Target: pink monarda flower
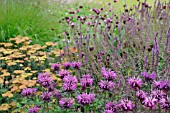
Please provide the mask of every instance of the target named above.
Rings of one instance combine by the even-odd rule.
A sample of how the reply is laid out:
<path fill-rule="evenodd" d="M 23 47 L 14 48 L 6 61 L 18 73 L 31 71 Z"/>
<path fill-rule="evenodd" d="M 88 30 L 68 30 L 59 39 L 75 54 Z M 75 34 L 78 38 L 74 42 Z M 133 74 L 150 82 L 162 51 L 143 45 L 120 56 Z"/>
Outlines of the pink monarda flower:
<path fill-rule="evenodd" d="M 59 71 L 60 69 L 61 64 L 59 63 L 55 63 L 51 64 L 51 69 L 54 71 Z"/>
<path fill-rule="evenodd" d="M 92 86 L 93 80 L 95 79 L 91 78 L 91 75 L 89 74 L 85 74 L 87 75 L 83 75 L 81 81 L 80 80 L 80 85 L 84 88 Z"/>
<path fill-rule="evenodd" d="M 162 80 L 160 81 L 155 81 L 153 82 L 153 86 L 154 88 L 166 91 L 169 91 L 170 89 L 170 79 L 169 81 L 167 80 Z"/>
<path fill-rule="evenodd" d="M 111 110 L 104 110 L 103 113 L 116 113 Z"/>
<path fill-rule="evenodd" d="M 109 80 L 114 80 L 117 76 L 115 72 L 110 70 L 111 69 L 108 69 L 104 67 L 102 67 L 101 72 L 101 73 L 105 79 L 111 81 Z"/>
<path fill-rule="evenodd" d="M 69 69 L 72 65 L 72 63 L 70 62 L 65 62 L 64 64 L 64 68 L 67 69 Z"/>
<path fill-rule="evenodd" d="M 70 75 L 70 72 L 66 70 L 62 70 L 58 72 L 60 76 L 61 80 L 62 79 L 66 76 Z"/>
<path fill-rule="evenodd" d="M 80 62 L 72 62 L 72 67 L 75 69 L 79 70 L 82 65 L 82 63 Z"/>
<path fill-rule="evenodd" d="M 143 84 L 143 82 L 141 78 L 137 77 L 134 76 L 134 77 L 128 79 L 128 83 L 132 88 L 136 90 L 141 88 Z"/>
<path fill-rule="evenodd" d="M 170 109 L 170 98 L 168 97 L 164 97 L 166 98 L 162 98 L 159 102 L 161 108 L 166 110 Z"/>
<path fill-rule="evenodd" d="M 106 110 L 110 110 L 115 112 L 118 107 L 117 105 L 112 102 L 107 102 L 105 106 L 105 107 Z"/>
<path fill-rule="evenodd" d="M 95 95 L 91 93 L 90 94 L 84 93 L 80 94 L 76 97 L 76 98 L 79 104 L 86 105 L 87 104 L 91 104 L 95 99 Z"/>
<path fill-rule="evenodd" d="M 156 103 L 159 101 L 154 97 L 146 97 L 143 102 L 144 106 L 144 107 L 152 109 L 152 110 L 156 108 Z"/>
<path fill-rule="evenodd" d="M 135 107 L 136 106 L 132 103 L 133 102 L 127 99 L 124 99 L 120 100 L 120 102 L 119 107 L 122 108 L 123 111 L 133 111 L 133 110 Z"/>
<path fill-rule="evenodd" d="M 50 92 L 43 92 L 42 96 L 41 94 L 41 99 L 45 102 L 49 103 L 51 100 L 52 93 Z"/>
<path fill-rule="evenodd" d="M 38 112 L 40 108 L 36 106 L 34 106 L 34 107 L 29 109 L 28 112 L 29 113 L 38 113 Z"/>
<path fill-rule="evenodd" d="M 114 88 L 115 88 L 115 84 L 111 81 L 105 81 L 101 80 L 99 83 L 99 87 L 104 90 L 110 90 Z"/>
<path fill-rule="evenodd" d="M 75 76 L 67 75 L 69 76 L 65 76 L 63 79 L 63 83 L 64 81 L 63 86 L 64 90 L 67 91 L 72 91 L 76 90 L 76 86 L 78 81 L 76 77 Z"/>
<path fill-rule="evenodd" d="M 71 98 L 61 98 L 60 102 L 59 100 L 59 105 L 63 108 L 71 108 L 74 104 L 74 100 Z"/>
<path fill-rule="evenodd" d="M 37 90 L 36 88 L 25 88 L 27 89 L 23 89 L 21 93 L 23 97 L 24 96 L 34 96 Z"/>
<path fill-rule="evenodd" d="M 40 73 L 38 74 L 38 78 L 37 82 L 41 84 L 43 87 L 47 88 L 51 87 L 49 86 L 54 83 L 53 79 L 49 76 L 51 75 L 47 73 Z"/>
<path fill-rule="evenodd" d="M 146 81 L 151 82 L 156 78 L 156 73 L 154 72 L 150 74 L 149 74 L 146 72 L 142 72 L 142 76 L 144 77 Z"/>
<path fill-rule="evenodd" d="M 136 92 L 136 96 L 142 103 L 144 100 L 146 96 L 147 98 L 147 93 L 142 90 L 140 90 Z"/>
<path fill-rule="evenodd" d="M 155 90 L 151 92 L 151 96 L 156 98 L 158 101 L 161 100 L 161 99 L 166 97 L 167 95 L 164 91 L 160 90 Z"/>

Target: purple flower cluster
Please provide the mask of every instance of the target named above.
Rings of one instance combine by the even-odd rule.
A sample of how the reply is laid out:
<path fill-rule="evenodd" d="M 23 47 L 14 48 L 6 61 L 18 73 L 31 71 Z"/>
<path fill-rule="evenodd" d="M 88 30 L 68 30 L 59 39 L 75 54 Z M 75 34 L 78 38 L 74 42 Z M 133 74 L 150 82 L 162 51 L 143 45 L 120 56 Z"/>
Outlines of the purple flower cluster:
<path fill-rule="evenodd" d="M 53 92 L 53 97 L 57 99 L 57 100 L 61 98 L 62 96 L 61 91 L 59 90 L 57 90 Z"/>
<path fill-rule="evenodd" d="M 144 106 L 144 107 L 152 109 L 152 110 L 156 108 L 156 105 L 158 100 L 154 97 L 150 96 L 151 97 L 145 97 L 144 101 L 142 102 Z"/>
<path fill-rule="evenodd" d="M 117 110 L 118 106 L 119 105 L 112 103 L 114 102 L 107 102 L 105 106 L 106 111 L 107 110 L 111 110 L 109 111 L 115 112 Z"/>
<path fill-rule="evenodd" d="M 113 90 L 111 89 L 115 88 L 115 83 L 111 81 L 105 80 L 100 80 L 99 85 L 100 88 L 104 90 Z"/>
<path fill-rule="evenodd" d="M 75 69 L 79 70 L 82 65 L 82 63 L 78 61 L 79 62 L 65 62 L 64 64 L 64 68 L 67 69 L 71 68 L 71 67 Z"/>
<path fill-rule="evenodd" d="M 65 69 L 69 69 L 72 65 L 72 63 L 70 62 L 65 62 L 64 65 Z"/>
<path fill-rule="evenodd" d="M 164 98 L 163 98 L 159 101 L 161 108 L 166 110 L 170 109 L 170 98 L 168 97 Z"/>
<path fill-rule="evenodd" d="M 154 88 L 166 91 L 169 91 L 170 89 L 170 80 L 162 80 L 160 81 L 155 81 L 153 82 L 153 86 Z"/>
<path fill-rule="evenodd" d="M 142 76 L 144 77 L 146 81 L 151 82 L 156 78 L 156 73 L 154 72 L 150 74 L 149 74 L 146 72 L 142 72 Z"/>
<path fill-rule="evenodd" d="M 95 79 L 91 78 L 91 75 L 89 74 L 85 74 L 87 75 L 83 75 L 81 81 L 80 80 L 80 85 L 84 88 L 92 86 L 93 80 Z"/>
<path fill-rule="evenodd" d="M 54 71 L 59 71 L 61 66 L 61 64 L 59 63 L 55 63 L 51 64 L 51 69 Z"/>
<path fill-rule="evenodd" d="M 48 88 L 49 88 L 54 81 L 53 80 L 50 76 L 50 74 L 46 73 L 39 73 L 38 78 L 38 83 L 40 83 L 43 87 Z"/>
<path fill-rule="evenodd" d="M 23 97 L 24 96 L 34 96 L 37 90 L 36 88 L 25 88 L 27 89 L 23 89 L 21 93 Z"/>
<path fill-rule="evenodd" d="M 41 94 L 41 99 L 46 102 L 49 103 L 51 100 L 52 92 L 43 92 L 42 96 Z"/>
<path fill-rule="evenodd" d="M 59 100 L 59 105 L 63 108 L 71 108 L 74 104 L 74 100 L 71 98 L 61 98 L 60 102 Z"/>
<path fill-rule="evenodd" d="M 142 90 L 140 90 L 136 92 L 136 96 L 142 103 L 144 100 L 146 96 L 147 98 L 147 93 Z"/>
<path fill-rule="evenodd" d="M 36 106 L 34 106 L 34 107 L 29 109 L 28 112 L 29 113 L 38 113 L 38 112 L 40 108 Z"/>
<path fill-rule="evenodd" d="M 91 104 L 95 99 L 95 95 L 93 94 L 81 93 L 83 94 L 79 94 L 76 98 L 79 104 L 86 105 L 87 104 Z"/>
<path fill-rule="evenodd" d="M 104 66 L 101 70 L 101 73 L 105 79 L 111 81 L 109 80 L 114 80 L 117 76 L 115 72 L 110 70 L 111 69 L 104 68 Z"/>
<path fill-rule="evenodd" d="M 120 102 L 119 107 L 122 108 L 123 111 L 133 111 L 135 107 L 135 106 L 132 102 L 132 101 L 127 99 L 124 99 L 120 100 Z"/>
<path fill-rule="evenodd" d="M 80 62 L 72 62 L 72 64 L 71 64 L 73 68 L 79 70 L 82 65 L 82 63 Z"/>
<path fill-rule="evenodd" d="M 128 84 L 134 89 L 136 90 L 141 88 L 143 84 L 143 82 L 141 78 L 137 77 L 134 76 L 133 78 L 129 78 L 128 80 Z"/>
<path fill-rule="evenodd" d="M 77 83 L 78 81 L 76 77 L 75 76 L 67 75 L 69 76 L 65 76 L 63 79 L 63 83 L 64 81 L 63 86 L 64 90 L 67 91 L 72 91 L 76 90 Z"/>
<path fill-rule="evenodd" d="M 58 72 L 60 76 L 61 80 L 62 79 L 66 76 L 70 75 L 70 72 L 66 70 L 62 70 Z"/>

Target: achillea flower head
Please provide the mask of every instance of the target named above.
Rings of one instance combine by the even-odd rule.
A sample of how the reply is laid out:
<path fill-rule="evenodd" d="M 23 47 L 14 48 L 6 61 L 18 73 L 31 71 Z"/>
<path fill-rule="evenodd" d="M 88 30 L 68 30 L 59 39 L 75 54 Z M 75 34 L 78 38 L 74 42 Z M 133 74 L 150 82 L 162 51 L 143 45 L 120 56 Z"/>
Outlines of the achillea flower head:
<path fill-rule="evenodd" d="M 158 101 L 155 97 L 145 97 L 144 102 L 143 100 L 144 107 L 152 109 L 152 110 L 156 108 L 156 105 Z"/>
<path fill-rule="evenodd" d="M 157 99 L 158 101 L 161 100 L 161 99 L 166 97 L 168 95 L 166 93 L 161 90 L 155 90 L 151 92 L 151 96 Z"/>
<path fill-rule="evenodd" d="M 63 108 L 71 108 L 74 104 L 74 100 L 71 98 L 61 98 L 60 102 L 59 100 L 59 105 Z"/>
<path fill-rule="evenodd" d="M 28 112 L 29 113 L 38 113 L 38 112 L 40 108 L 36 106 L 34 106 L 34 107 L 29 109 Z"/>
<path fill-rule="evenodd" d="M 38 77 L 38 81 L 37 79 L 38 83 L 40 83 L 43 87 L 47 88 L 51 86 L 50 85 L 54 82 L 52 78 L 51 79 L 50 74 L 46 73 L 39 73 Z"/>
<path fill-rule="evenodd" d="M 60 69 L 61 64 L 59 63 L 55 63 L 51 64 L 51 69 L 54 71 L 59 71 Z"/>
<path fill-rule="evenodd" d="M 52 92 L 43 92 L 42 96 L 41 94 L 41 99 L 46 102 L 47 102 L 47 103 L 51 101 Z"/>
<path fill-rule="evenodd" d="M 117 105 L 112 102 L 107 102 L 105 106 L 106 111 L 107 110 L 110 110 L 115 112 L 117 108 Z"/>
<path fill-rule="evenodd" d="M 132 103 L 133 102 L 127 99 L 124 99 L 120 100 L 120 102 L 119 107 L 122 108 L 123 111 L 133 111 L 133 110 L 135 107 L 136 106 Z"/>
<path fill-rule="evenodd" d="M 72 62 L 72 67 L 75 69 L 79 70 L 82 65 L 82 63 L 80 62 Z"/>
<path fill-rule="evenodd" d="M 122 108 L 123 111 L 133 111 L 133 110 L 135 107 L 136 106 L 132 103 L 133 102 L 127 99 L 124 99 L 120 100 L 120 102 L 119 107 Z"/>
<path fill-rule="evenodd" d="M 133 76 L 135 77 L 131 78 L 128 79 L 128 83 L 133 89 L 137 90 L 135 89 L 140 89 L 142 87 L 143 83 L 142 79 L 138 77 Z"/>
<path fill-rule="evenodd" d="M 24 96 L 34 96 L 37 90 L 36 88 L 25 88 L 27 89 L 23 89 L 21 93 L 23 97 Z"/>
<path fill-rule="evenodd" d="M 58 72 L 62 80 L 65 76 L 71 75 L 70 74 L 70 72 L 66 70 L 62 70 Z"/>
<path fill-rule="evenodd" d="M 57 99 L 60 99 L 62 96 L 61 92 L 59 91 L 61 90 L 57 90 L 53 92 L 53 97 Z"/>
<path fill-rule="evenodd" d="M 115 113 L 111 110 L 104 110 L 103 113 Z"/>
<path fill-rule="evenodd" d="M 76 86 L 78 81 L 76 77 L 75 76 L 67 75 L 69 76 L 65 76 L 63 79 L 63 83 L 64 81 L 63 86 L 64 90 L 67 91 L 72 91 L 76 90 Z"/>
<path fill-rule="evenodd" d="M 104 80 L 106 81 L 101 80 L 99 83 L 99 87 L 104 90 L 110 90 L 114 88 L 115 86 L 115 85 L 112 81 L 108 81 Z"/>
<path fill-rule="evenodd" d="M 79 94 L 76 98 L 78 102 L 78 103 L 83 105 L 90 104 L 95 100 L 95 95 L 90 93 L 91 94 L 83 93 L 81 94 Z"/>
<path fill-rule="evenodd" d="M 150 74 L 149 74 L 146 72 L 142 72 L 142 76 L 144 77 L 146 81 L 151 82 L 156 78 L 156 73 L 154 72 Z"/>
<path fill-rule="evenodd" d="M 72 65 L 72 63 L 70 62 L 65 62 L 64 65 L 65 69 L 69 69 Z"/>
<path fill-rule="evenodd" d="M 101 72 L 101 73 L 105 79 L 111 81 L 109 80 L 114 80 L 117 76 L 115 72 L 110 70 L 111 69 L 109 69 L 102 67 Z"/>
<path fill-rule="evenodd" d="M 92 84 L 94 80 L 93 77 L 92 79 L 90 74 L 85 74 L 87 75 L 83 75 L 81 81 L 80 80 L 80 85 L 84 88 L 92 86 Z"/>
<path fill-rule="evenodd" d="M 170 98 L 168 97 L 164 98 L 162 98 L 159 102 L 161 108 L 166 110 L 170 109 Z"/>
<path fill-rule="evenodd" d="M 147 93 L 142 90 L 140 90 L 136 92 L 136 95 L 138 99 L 142 102 L 144 101 L 145 97 L 147 97 Z"/>

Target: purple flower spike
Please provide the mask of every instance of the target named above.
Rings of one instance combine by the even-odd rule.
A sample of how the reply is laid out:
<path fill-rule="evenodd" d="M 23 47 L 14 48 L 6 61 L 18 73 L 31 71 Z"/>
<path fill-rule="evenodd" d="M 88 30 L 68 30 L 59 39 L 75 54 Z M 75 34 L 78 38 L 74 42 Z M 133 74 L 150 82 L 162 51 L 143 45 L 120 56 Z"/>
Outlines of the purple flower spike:
<path fill-rule="evenodd" d="M 85 74 L 87 75 L 83 75 L 81 81 L 80 80 L 80 85 L 84 88 L 92 86 L 93 80 L 95 79 L 91 78 L 90 74 Z"/>
<path fill-rule="evenodd" d="M 133 111 L 133 110 L 135 107 L 136 106 L 132 103 L 133 102 L 127 99 L 123 99 L 121 100 L 120 101 L 120 105 L 119 105 L 121 109 L 122 107 L 122 110 L 127 111 Z"/>
<path fill-rule="evenodd" d="M 133 78 L 129 78 L 128 80 L 128 84 L 134 89 L 136 90 L 141 88 L 143 84 L 142 79 L 138 77 L 136 79 L 135 75 Z"/>
<path fill-rule="evenodd" d="M 63 98 L 59 101 L 59 105 L 63 108 L 71 108 L 74 104 L 74 100 L 71 98 Z"/>
<path fill-rule="evenodd" d="M 23 89 L 21 93 L 23 97 L 24 96 L 34 96 L 37 90 L 36 88 L 25 88 L 27 89 Z"/>
<path fill-rule="evenodd" d="M 55 63 L 51 64 L 51 69 L 55 71 L 59 71 L 60 69 L 61 64 L 59 63 Z"/>
<path fill-rule="evenodd" d="M 109 80 L 114 80 L 117 76 L 115 72 L 110 70 L 111 69 L 104 68 L 104 66 L 101 70 L 101 73 L 105 79 L 111 81 Z"/>
<path fill-rule="evenodd" d="M 65 76 L 71 75 L 70 74 L 70 72 L 66 70 L 62 70 L 58 72 L 62 80 Z"/>
<path fill-rule="evenodd" d="M 29 109 L 28 112 L 29 113 L 38 113 L 38 112 L 40 108 L 36 106 L 34 107 Z"/>
<path fill-rule="evenodd" d="M 78 95 L 76 98 L 79 104 L 86 105 L 87 104 L 91 104 L 95 99 L 95 95 L 93 94 L 81 93 L 83 94 Z"/>
<path fill-rule="evenodd" d="M 104 90 L 110 90 L 114 88 L 115 88 L 115 84 L 111 81 L 105 81 L 101 80 L 99 83 L 99 87 Z"/>
<path fill-rule="evenodd" d="M 45 92 L 41 95 L 41 99 L 46 102 L 47 102 L 47 103 L 51 101 L 51 99 L 52 93 L 50 92 Z"/>
<path fill-rule="evenodd" d="M 76 86 L 78 81 L 76 77 L 74 76 L 68 75 L 70 76 L 66 76 L 63 78 L 64 84 L 63 82 L 63 87 L 65 91 L 72 91 L 76 90 Z"/>

